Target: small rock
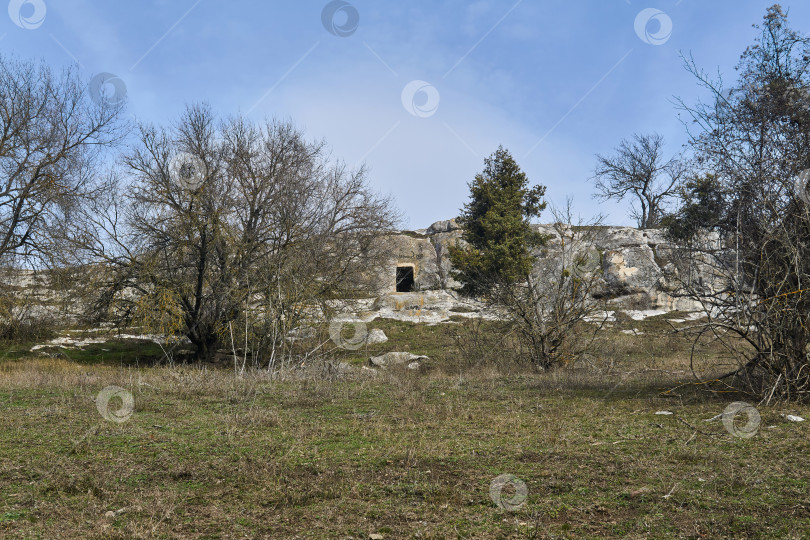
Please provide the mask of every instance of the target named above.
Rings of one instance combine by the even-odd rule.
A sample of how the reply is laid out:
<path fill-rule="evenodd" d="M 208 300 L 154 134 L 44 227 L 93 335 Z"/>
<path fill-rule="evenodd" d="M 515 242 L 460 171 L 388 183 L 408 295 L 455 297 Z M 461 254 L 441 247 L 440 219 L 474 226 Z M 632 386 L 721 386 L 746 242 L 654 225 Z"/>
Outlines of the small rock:
<path fill-rule="evenodd" d="M 123 507 L 115 511 L 107 511 L 104 516 L 111 519 L 119 516 L 132 509 L 139 510 L 141 507 Z"/>
<path fill-rule="evenodd" d="M 366 337 L 365 342 L 368 344 L 374 344 L 383 343 L 389 341 L 383 330 L 379 329 L 371 329 Z"/>
<path fill-rule="evenodd" d="M 673 415 L 673 412 L 665 410 L 663 410 L 655 412 L 655 415 Z"/>
<path fill-rule="evenodd" d="M 381 534 L 373 533 L 369 535 L 369 540 L 383 540 L 384 538 L 385 537 Z"/>
<path fill-rule="evenodd" d="M 793 422 L 802 422 L 806 420 L 802 417 L 788 414 L 789 415 L 782 415 L 785 419 L 786 421 Z"/>
<path fill-rule="evenodd" d="M 643 487 L 639 489 L 631 492 L 630 491 L 629 496 L 630 498 L 634 498 L 644 494 L 646 494 L 650 492 L 650 488 L 646 487 Z"/>

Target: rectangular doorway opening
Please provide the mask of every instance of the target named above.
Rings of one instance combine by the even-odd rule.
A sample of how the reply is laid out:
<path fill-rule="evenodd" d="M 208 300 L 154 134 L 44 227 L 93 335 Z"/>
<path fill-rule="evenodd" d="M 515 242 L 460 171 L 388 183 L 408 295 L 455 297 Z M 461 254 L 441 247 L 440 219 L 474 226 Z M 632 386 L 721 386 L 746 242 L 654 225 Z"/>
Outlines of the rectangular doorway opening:
<path fill-rule="evenodd" d="M 413 266 L 398 266 L 396 269 L 396 292 L 412 292 L 414 284 L 414 270 Z"/>

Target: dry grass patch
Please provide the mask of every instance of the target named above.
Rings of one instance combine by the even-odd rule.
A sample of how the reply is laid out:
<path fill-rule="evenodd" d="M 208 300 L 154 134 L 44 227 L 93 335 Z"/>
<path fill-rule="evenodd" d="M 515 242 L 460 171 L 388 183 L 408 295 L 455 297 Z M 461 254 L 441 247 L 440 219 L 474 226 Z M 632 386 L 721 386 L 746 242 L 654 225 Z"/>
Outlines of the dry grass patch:
<path fill-rule="evenodd" d="M 262 537 L 367 538 L 371 532 L 392 538 L 676 537 L 680 536 L 799 537 L 810 533 L 810 487 L 803 457 L 810 451 L 805 424 L 787 424 L 778 416 L 785 411 L 810 417 L 810 411 L 774 407 L 761 409 L 762 427 L 753 439 L 732 438 L 719 422 L 702 422 L 722 411 L 728 400 L 714 400 L 688 389 L 662 395 L 679 381 L 678 375 L 620 361 L 544 373 L 503 374 L 490 368 L 466 372 L 388 372 L 376 378 L 350 377 L 330 381 L 302 373 L 281 378 L 254 371 L 239 379 L 229 370 L 202 368 L 135 368 L 77 364 L 66 360 L 40 358 L 0 363 L 0 403 L 5 424 L 0 436 L 0 537 L 172 538 L 179 537 Z M 134 395 L 135 411 L 127 421 L 119 424 L 102 419 L 93 400 L 108 385 L 119 385 Z M 515 512 L 503 511 L 490 498 L 490 482 L 508 472 L 526 483 L 527 499 Z M 655 416 L 661 408 L 675 412 L 673 416 Z"/>

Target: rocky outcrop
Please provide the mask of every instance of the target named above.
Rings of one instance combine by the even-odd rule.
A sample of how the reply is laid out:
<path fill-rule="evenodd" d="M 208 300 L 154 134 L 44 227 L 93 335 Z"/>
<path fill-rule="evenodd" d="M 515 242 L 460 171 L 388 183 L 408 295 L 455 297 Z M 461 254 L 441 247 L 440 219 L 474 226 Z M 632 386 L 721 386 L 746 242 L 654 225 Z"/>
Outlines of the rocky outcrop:
<path fill-rule="evenodd" d="M 713 269 L 717 261 L 705 259 L 685 268 L 679 255 L 680 248 L 670 243 L 661 231 L 616 227 L 589 228 L 554 225 L 536 225 L 537 230 L 547 236 L 547 244 L 535 250 L 537 281 L 551 283 L 564 267 L 559 255 L 564 247 L 585 258 L 587 268 L 600 277 L 594 297 L 607 300 L 611 310 L 634 311 L 699 311 L 698 302 L 677 294 L 684 280 L 715 291 L 722 289 L 722 280 Z M 497 318 L 491 307 L 461 297 L 454 291 L 461 285 L 453 279 L 449 253 L 450 246 L 463 244 L 461 230 L 454 219 L 437 222 L 422 230 L 390 234 L 383 239 L 391 254 L 389 262 L 379 275 L 369 274 L 379 285 L 380 292 L 377 297 L 353 301 L 354 305 L 363 304 L 356 318 L 365 322 L 381 317 L 431 324 L 457 320 L 461 317 Z M 21 300 L 9 313 L 0 313 L 0 318 L 49 318 L 74 321 L 80 308 L 71 292 L 54 287 L 47 273 L 18 270 L 9 272 L 0 282 L 6 283 L 6 293 Z M 291 332 L 287 337 L 290 342 L 310 338 L 314 330 L 303 327 Z M 397 277 L 403 271 L 413 278 L 406 291 L 397 292 Z M 380 332 L 370 334 L 367 343 L 383 343 L 387 338 Z M 720 250 L 718 236 L 707 236 L 704 240 L 713 250 Z"/>
<path fill-rule="evenodd" d="M 549 237 L 547 245 L 535 252 L 537 259 L 536 274 L 548 276 L 561 269 L 558 253 L 564 235 L 566 242 L 580 242 L 582 254 L 593 269 L 601 271 L 601 279 L 596 296 L 607 299 L 611 305 L 619 309 L 654 309 L 691 311 L 699 308 L 696 302 L 677 295 L 683 271 L 679 266 L 678 247 L 671 244 L 660 230 L 640 230 L 628 227 L 601 227 L 597 230 L 565 226 L 561 236 L 559 226 L 535 225 L 536 229 Z M 384 288 L 391 293 L 396 290 L 395 267 L 405 265 L 412 266 L 414 270 L 413 291 L 424 293 L 430 291 L 449 291 L 460 285 L 452 279 L 448 250 L 449 246 L 461 242 L 461 232 L 454 220 L 438 221 L 422 231 L 398 234 L 391 237 L 392 258 L 390 276 L 384 279 L 390 285 Z M 711 269 L 709 265 L 697 272 L 701 279 L 713 280 Z M 397 303 L 398 294 L 389 294 L 380 300 L 382 308 L 387 303 Z M 443 311 L 452 308 L 442 305 Z"/>
<path fill-rule="evenodd" d="M 459 230 L 460 228 L 457 223 L 456 219 L 438 221 L 434 223 L 424 231 L 426 235 L 433 235 L 439 233 L 447 233 Z"/>

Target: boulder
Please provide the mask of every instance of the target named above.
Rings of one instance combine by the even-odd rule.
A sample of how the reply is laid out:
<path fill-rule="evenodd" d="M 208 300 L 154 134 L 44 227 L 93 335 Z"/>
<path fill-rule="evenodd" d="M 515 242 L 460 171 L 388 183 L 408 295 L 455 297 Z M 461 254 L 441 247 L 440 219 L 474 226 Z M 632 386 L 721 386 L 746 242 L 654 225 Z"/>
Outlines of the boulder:
<path fill-rule="evenodd" d="M 460 229 L 455 218 L 449 220 L 444 220 L 438 221 L 430 225 L 425 231 L 425 235 L 431 235 L 439 233 L 445 233 L 455 231 Z"/>
<path fill-rule="evenodd" d="M 417 363 L 416 368 L 420 367 L 416 361 L 429 359 L 427 358 L 429 357 L 417 355 L 407 352 L 390 352 L 382 355 L 370 358 L 370 365 L 377 367 L 384 367 L 408 364 L 409 369 L 416 369 L 409 366 L 412 364 Z"/>
<path fill-rule="evenodd" d="M 383 343 L 389 341 L 383 330 L 379 329 L 371 329 L 365 339 L 365 344 L 374 344 Z"/>

